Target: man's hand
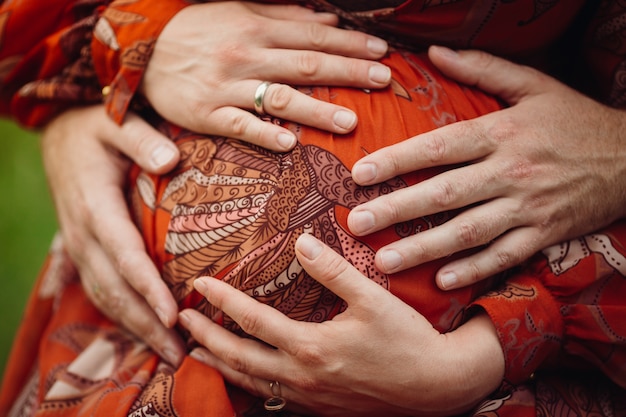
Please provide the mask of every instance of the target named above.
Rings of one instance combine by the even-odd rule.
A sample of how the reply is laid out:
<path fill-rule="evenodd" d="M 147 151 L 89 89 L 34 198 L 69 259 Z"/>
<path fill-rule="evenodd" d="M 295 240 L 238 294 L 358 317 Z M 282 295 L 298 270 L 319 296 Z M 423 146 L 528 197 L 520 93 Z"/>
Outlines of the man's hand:
<path fill-rule="evenodd" d="M 446 290 L 470 284 L 516 265 L 548 246 L 601 228 L 626 215 L 626 113 L 600 104 L 540 72 L 478 51 L 455 52 L 435 46 L 429 52 L 433 63 L 449 77 L 502 98 L 512 107 L 471 120 L 458 122 L 372 153 L 355 164 L 352 173 L 356 182 L 362 185 L 378 183 L 396 175 L 428 167 L 461 164 L 426 181 L 381 197 L 357 207 L 349 215 L 348 226 L 356 235 L 365 235 L 398 222 L 453 209 L 466 208 L 460 215 L 440 226 L 398 241 L 380 249 L 376 256 L 376 264 L 383 272 L 390 273 L 470 248 L 486 246 L 474 255 L 451 262 L 437 273 L 438 286 Z"/>

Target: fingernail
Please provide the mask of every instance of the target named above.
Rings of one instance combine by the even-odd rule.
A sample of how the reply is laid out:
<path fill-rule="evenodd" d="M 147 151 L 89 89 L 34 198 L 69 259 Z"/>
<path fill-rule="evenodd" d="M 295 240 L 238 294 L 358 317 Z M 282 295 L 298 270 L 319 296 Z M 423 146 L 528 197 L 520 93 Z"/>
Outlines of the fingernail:
<path fill-rule="evenodd" d="M 369 77 L 371 81 L 377 83 L 384 84 L 388 83 L 391 77 L 391 72 L 389 68 L 383 65 L 375 64 L 370 67 L 369 72 Z"/>
<path fill-rule="evenodd" d="M 298 239 L 297 244 L 300 251 L 306 258 L 310 260 L 314 260 L 322 253 L 323 247 L 319 241 L 311 235 L 307 234 L 302 234 Z"/>
<path fill-rule="evenodd" d="M 181 359 L 179 355 L 175 353 L 175 351 L 170 348 L 165 348 L 161 353 L 161 355 L 165 360 L 171 364 L 176 366 L 180 363 Z"/>
<path fill-rule="evenodd" d="M 394 250 L 384 250 L 379 252 L 380 260 L 382 264 L 383 268 L 385 272 L 392 272 L 401 266 L 403 261 L 399 253 Z"/>
<path fill-rule="evenodd" d="M 365 162 L 363 163 L 359 163 L 357 162 L 354 166 L 352 170 L 352 177 L 357 183 L 362 185 L 366 185 L 375 180 L 377 176 L 377 168 L 375 164 Z"/>
<path fill-rule="evenodd" d="M 190 316 L 185 312 L 180 312 L 178 315 L 179 322 L 185 327 L 189 327 L 188 326 L 191 320 Z"/>
<path fill-rule="evenodd" d="M 381 55 L 387 52 L 388 46 L 387 42 L 379 38 L 370 37 L 367 41 L 366 45 L 368 50 L 372 53 L 377 55 Z"/>
<path fill-rule="evenodd" d="M 168 163 L 174 158 L 176 153 L 170 146 L 160 145 L 152 152 L 151 157 L 151 162 L 155 168 L 160 168 Z"/>
<path fill-rule="evenodd" d="M 442 46 L 437 45 L 433 45 L 432 48 L 436 50 L 439 54 L 450 58 L 457 58 L 459 54 L 455 51 L 449 48 Z"/>
<path fill-rule="evenodd" d="M 364 210 L 360 211 L 353 210 L 349 215 L 349 219 L 350 231 L 358 235 L 363 234 L 374 228 L 375 224 L 375 218 L 373 214 L 369 211 Z"/>
<path fill-rule="evenodd" d="M 355 114 L 349 111 L 341 110 L 334 113 L 333 120 L 335 125 L 342 129 L 347 130 L 351 130 L 355 125 L 357 120 Z"/>
<path fill-rule="evenodd" d="M 189 356 L 202 363 L 206 363 L 206 360 L 204 355 L 203 352 L 197 349 L 193 349 L 189 354 Z"/>
<path fill-rule="evenodd" d="M 336 14 L 328 12 L 316 12 L 315 15 L 319 17 L 326 18 L 336 18 L 337 16 Z"/>
<path fill-rule="evenodd" d="M 277 140 L 278 144 L 281 149 L 288 150 L 292 149 L 295 144 L 296 140 L 295 136 L 294 135 L 290 133 L 283 132 L 278 135 Z"/>
<path fill-rule="evenodd" d="M 453 272 L 445 272 L 447 273 L 443 273 L 440 277 L 440 281 L 442 289 L 448 289 L 452 287 L 458 283 L 458 279 L 457 275 Z"/>
<path fill-rule="evenodd" d="M 195 280 L 194 280 L 193 284 L 195 289 L 199 292 L 203 294 L 205 294 L 207 291 L 207 286 L 203 278 L 199 278 Z"/>
<path fill-rule="evenodd" d="M 154 310 L 157 315 L 160 321 L 167 327 L 169 327 L 169 321 L 167 317 L 163 311 L 160 307 L 158 307 Z"/>

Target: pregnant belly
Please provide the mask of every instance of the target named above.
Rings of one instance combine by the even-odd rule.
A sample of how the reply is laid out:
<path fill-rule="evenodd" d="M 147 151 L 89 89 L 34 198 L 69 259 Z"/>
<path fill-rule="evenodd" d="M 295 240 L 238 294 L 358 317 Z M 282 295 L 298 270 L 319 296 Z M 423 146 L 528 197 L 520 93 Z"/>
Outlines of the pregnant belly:
<path fill-rule="evenodd" d="M 378 149 L 453 122 L 470 119 L 500 108 L 497 101 L 479 92 L 446 79 L 434 69 L 425 57 L 397 52 L 384 60 L 393 70 L 393 85 L 382 91 L 324 87 L 301 88 L 308 95 L 355 109 L 359 118 L 359 125 L 352 134 L 340 136 L 278 120 L 273 123 L 283 123 L 297 135 L 299 142 L 292 152 L 274 153 L 235 140 L 195 134 L 163 122 L 158 125 L 180 147 L 182 158 L 177 168 L 167 176 L 151 176 L 135 168 L 131 174 L 129 196 L 136 218 L 151 254 L 180 305 L 197 309 L 235 332 L 242 332 L 229 317 L 223 316 L 193 290 L 192 281 L 200 276 L 211 276 L 225 281 L 260 301 L 272 306 L 294 319 L 319 322 L 330 319 L 345 308 L 343 301 L 310 277 L 298 263 L 292 246 L 301 233 L 313 234 L 345 257 L 365 275 L 392 292 L 426 316 L 439 331 L 449 331 L 459 322 L 464 306 L 484 290 L 485 284 L 443 294 L 434 284 L 434 273 L 443 263 L 435 261 L 392 275 L 383 274 L 374 267 L 374 252 L 387 243 L 436 226 L 450 219 L 456 213 L 439 213 L 403 223 L 366 237 L 353 237 L 346 225 L 347 214 L 355 206 L 378 196 L 416 183 L 436 174 L 440 169 L 421 170 L 371 187 L 359 187 L 351 180 L 350 169 L 359 158 Z"/>

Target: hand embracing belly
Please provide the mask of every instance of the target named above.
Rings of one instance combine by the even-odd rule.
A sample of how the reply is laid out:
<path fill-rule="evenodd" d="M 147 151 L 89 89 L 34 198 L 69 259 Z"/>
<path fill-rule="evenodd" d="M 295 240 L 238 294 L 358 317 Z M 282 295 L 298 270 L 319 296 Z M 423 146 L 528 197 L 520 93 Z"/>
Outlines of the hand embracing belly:
<path fill-rule="evenodd" d="M 352 236 L 345 223 L 351 208 L 378 196 L 416 183 L 436 174 L 442 169 L 421 170 L 371 187 L 356 186 L 349 172 L 353 164 L 365 154 L 449 123 L 473 118 L 501 108 L 496 100 L 471 88 L 454 83 L 437 72 L 424 56 L 396 52 L 384 60 L 392 68 L 393 78 L 391 86 L 381 92 L 346 88 L 305 87 L 300 90 L 316 98 L 352 108 L 359 117 L 358 127 L 350 134 L 341 136 L 274 119 L 270 122 L 283 123 L 295 133 L 300 143 L 289 153 L 275 153 L 231 139 L 196 134 L 160 121 L 157 126 L 180 146 L 182 158 L 175 170 L 167 176 L 151 176 L 135 168 L 131 173 L 129 194 L 132 207 L 149 251 L 181 307 L 194 307 L 211 318 L 219 317 L 225 327 L 237 332 L 242 332 L 229 317 L 223 317 L 193 289 L 193 280 L 201 276 L 211 276 L 223 280 L 260 301 L 274 307 L 294 319 L 319 322 L 330 319 L 345 308 L 341 299 L 312 279 L 300 266 L 294 254 L 294 241 L 303 233 L 311 233 L 340 253 L 364 274 L 424 314 L 439 331 L 449 331 L 458 324 L 464 307 L 485 289 L 484 285 L 444 293 L 435 287 L 434 274 L 444 263 L 435 261 L 392 275 L 381 274 L 374 265 L 374 254 L 383 245 L 411 234 L 418 233 L 447 221 L 455 213 L 441 213 L 413 220 L 365 237 Z"/>

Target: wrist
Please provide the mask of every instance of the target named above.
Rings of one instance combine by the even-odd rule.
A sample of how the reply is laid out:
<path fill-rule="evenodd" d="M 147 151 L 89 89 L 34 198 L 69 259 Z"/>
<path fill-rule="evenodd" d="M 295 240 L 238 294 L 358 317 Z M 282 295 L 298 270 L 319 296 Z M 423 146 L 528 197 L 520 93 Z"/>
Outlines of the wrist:
<path fill-rule="evenodd" d="M 494 324 L 485 312 L 479 311 L 476 315 L 457 329 L 449 334 L 450 341 L 449 345 L 458 359 L 454 373 L 455 377 L 453 383 L 463 388 L 462 396 L 467 402 L 463 405 L 466 409 L 476 404 L 485 398 L 499 387 L 505 375 L 505 356 Z"/>
<path fill-rule="evenodd" d="M 158 7 L 148 0 L 140 0 L 134 2 L 114 3 L 103 9 L 100 17 L 94 29 L 94 34 L 91 44 L 94 69 L 103 89 L 103 97 L 109 116 L 120 125 L 132 99 L 138 88 L 151 55 L 156 40 L 165 26 L 176 13 L 192 4 L 184 0 L 174 0 L 159 3 Z"/>

